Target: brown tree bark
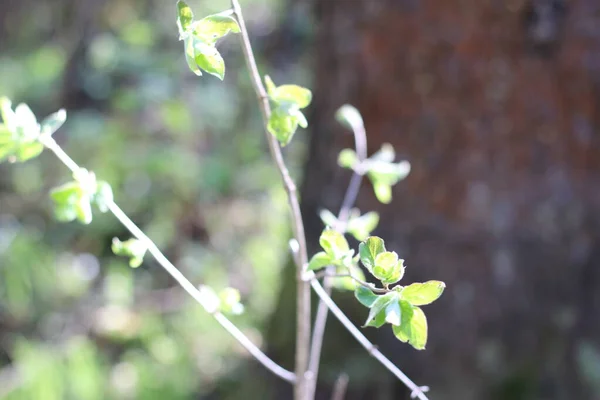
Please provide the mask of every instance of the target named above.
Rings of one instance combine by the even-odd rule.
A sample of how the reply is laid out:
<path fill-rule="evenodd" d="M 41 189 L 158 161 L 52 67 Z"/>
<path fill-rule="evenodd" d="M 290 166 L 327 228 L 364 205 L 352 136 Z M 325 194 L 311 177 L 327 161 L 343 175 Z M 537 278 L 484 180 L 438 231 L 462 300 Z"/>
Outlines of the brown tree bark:
<path fill-rule="evenodd" d="M 317 25 L 312 136 L 301 199 L 310 241 L 314 246 L 322 226 L 316 215 L 319 208 L 338 209 L 350 174 L 335 165 L 338 151 L 352 145 L 352 139 L 332 118 L 337 107 L 348 102 L 360 108 L 367 128 L 370 154 L 386 142 L 392 143 L 401 157 L 412 162 L 412 174 L 395 188 L 393 204 L 383 207 L 376 202 L 369 184 L 365 183 L 357 206 L 363 211 L 377 209 L 383 218 L 377 233 L 407 261 L 406 282 L 439 279 L 447 282 L 447 290 L 436 304 L 425 307 L 431 334 L 426 352 L 418 352 L 394 340 L 388 328 L 376 333 L 375 341 L 420 384 L 432 385 L 431 399 L 599 399 L 598 383 L 589 378 L 600 373 L 600 366 L 588 361 L 600 353 L 600 27 L 600 2 L 583 0 L 485 1 L 427 0 L 314 0 Z M 392 379 L 367 357 L 358 359 L 359 348 L 346 351 L 343 344 L 353 342 L 330 316 L 325 346 L 324 377 L 334 381 L 334 372 L 344 370 L 350 374 L 350 398 L 403 398 L 401 386 L 385 386 Z M 367 316 L 358 305 L 345 305 L 353 315 Z"/>

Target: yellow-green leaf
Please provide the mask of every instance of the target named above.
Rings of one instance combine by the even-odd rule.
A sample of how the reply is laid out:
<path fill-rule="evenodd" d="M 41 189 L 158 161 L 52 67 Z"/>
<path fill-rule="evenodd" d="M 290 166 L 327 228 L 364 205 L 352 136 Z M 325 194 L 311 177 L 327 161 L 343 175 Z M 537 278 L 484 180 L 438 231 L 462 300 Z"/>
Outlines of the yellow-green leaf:
<path fill-rule="evenodd" d="M 445 284 L 444 282 L 432 280 L 424 283 L 414 283 L 404 288 L 402 292 L 402 299 L 407 301 L 416 306 L 426 305 L 431 303 L 439 298 L 445 289 Z"/>

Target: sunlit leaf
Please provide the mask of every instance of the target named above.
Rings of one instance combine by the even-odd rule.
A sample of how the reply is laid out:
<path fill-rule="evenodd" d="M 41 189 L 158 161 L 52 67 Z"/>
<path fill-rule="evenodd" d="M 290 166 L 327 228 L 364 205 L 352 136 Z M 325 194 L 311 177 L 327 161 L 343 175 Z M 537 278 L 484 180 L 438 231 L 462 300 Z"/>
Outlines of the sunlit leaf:
<path fill-rule="evenodd" d="M 115 237 L 112 242 L 112 250 L 115 255 L 129 257 L 130 259 L 129 265 L 133 268 L 137 268 L 142 264 L 144 256 L 147 251 L 147 248 L 143 242 L 135 238 L 129 239 L 125 241 L 121 241 Z"/>
<path fill-rule="evenodd" d="M 445 289 L 445 282 L 437 281 L 432 280 L 424 283 L 414 283 L 404 288 L 402 292 L 402 299 L 407 301 L 416 306 L 426 305 L 431 303 L 439 298 Z"/>
<path fill-rule="evenodd" d="M 270 95 L 273 100 L 279 103 L 289 102 L 290 103 L 294 103 L 297 107 L 301 109 L 307 107 L 311 102 L 312 98 L 312 94 L 310 90 L 297 85 L 286 84 L 275 88 L 271 90 Z"/>
<path fill-rule="evenodd" d="M 240 33 L 240 28 L 235 18 L 232 16 L 230 10 L 222 13 L 211 15 L 193 23 L 192 30 L 194 34 L 208 43 L 214 44 L 218 39 L 223 37 L 230 33 Z"/>
<path fill-rule="evenodd" d="M 222 80 L 224 79 L 225 71 L 225 64 L 223 58 L 216 48 L 200 41 L 194 41 L 195 57 L 194 59 L 200 68 L 210 74 L 217 77 Z"/>
<path fill-rule="evenodd" d="M 341 258 L 349 252 L 349 247 L 348 243 L 343 234 L 340 233 L 332 229 L 325 229 L 322 233 L 319 239 L 319 242 L 321 246 L 325 251 L 332 259 L 337 260 Z"/>
<path fill-rule="evenodd" d="M 64 123 L 66 120 L 67 115 L 66 110 L 62 109 L 50 115 L 43 120 L 41 124 L 41 134 L 51 135 L 57 131 Z"/>
<path fill-rule="evenodd" d="M 421 350 L 425 349 L 428 333 L 427 320 L 422 310 L 418 307 L 414 307 L 409 303 L 403 300 L 400 301 L 401 313 L 401 322 L 400 326 L 393 326 L 393 332 L 398 339 L 404 342 L 409 342 L 416 350 Z"/>
<path fill-rule="evenodd" d="M 355 296 L 360 303 L 365 306 L 370 308 L 378 297 L 378 296 L 369 289 L 361 285 L 360 285 L 356 288 L 355 292 Z"/>
<path fill-rule="evenodd" d="M 113 192 L 111 186 L 107 182 L 103 181 L 99 181 L 97 184 L 97 189 L 94 198 L 94 202 L 101 212 L 107 212 L 109 208 L 109 204 L 113 202 Z"/>
<path fill-rule="evenodd" d="M 401 322 L 401 311 L 399 301 L 393 301 L 388 304 L 385 309 L 385 321 L 395 326 L 400 326 Z"/>
<path fill-rule="evenodd" d="M 398 294 L 395 292 L 391 292 L 380 296 L 375 300 L 371 306 L 369 314 L 367 319 L 364 325 L 367 326 L 372 322 L 379 313 L 384 312 L 384 322 L 385 320 L 385 314 L 384 309 L 392 302 L 398 302 Z"/>
<path fill-rule="evenodd" d="M 326 253 L 324 252 L 317 252 L 311 259 L 308 265 L 307 271 L 314 271 L 322 268 L 332 263 L 331 257 Z"/>
<path fill-rule="evenodd" d="M 386 251 L 383 240 L 376 236 L 371 236 L 359 245 L 359 253 L 361 261 L 366 268 L 371 272 L 375 264 L 375 259 L 377 256 L 379 254 Z"/>
<path fill-rule="evenodd" d="M 178 15 L 177 22 L 180 33 L 181 36 L 190 28 L 193 20 L 193 13 L 190 7 L 182 0 L 178 0 L 177 5 Z"/>

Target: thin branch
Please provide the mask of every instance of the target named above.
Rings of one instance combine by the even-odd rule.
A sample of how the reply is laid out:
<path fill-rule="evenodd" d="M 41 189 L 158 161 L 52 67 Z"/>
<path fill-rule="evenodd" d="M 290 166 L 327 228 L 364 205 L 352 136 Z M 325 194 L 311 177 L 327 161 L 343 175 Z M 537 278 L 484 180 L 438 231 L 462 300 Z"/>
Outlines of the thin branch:
<path fill-rule="evenodd" d="M 142 242 L 159 264 L 178 282 L 181 287 L 209 313 L 253 356 L 270 371 L 284 380 L 291 383 L 295 383 L 295 375 L 278 365 L 267 356 L 242 333 L 236 326 L 204 299 L 199 290 L 168 260 L 151 239 L 142 232 L 135 224 L 120 208 L 116 203 L 112 201 L 108 203 L 108 208 L 112 213 L 131 233 L 135 237 Z M 74 173 L 80 170 L 79 166 L 75 163 L 53 139 L 49 137 L 44 137 L 39 140 L 50 150 Z"/>
<path fill-rule="evenodd" d="M 319 273 L 315 273 L 314 278 L 311 279 L 317 279 L 321 277 L 328 278 L 343 278 L 347 277 L 351 278 L 359 284 L 369 289 L 375 293 L 384 294 L 388 293 L 392 291 L 391 289 L 379 288 L 376 287 L 372 284 L 364 281 L 354 276 L 350 273 L 340 274 L 333 273 L 329 273 L 328 269 L 326 269 Z"/>
<path fill-rule="evenodd" d="M 315 377 L 310 387 L 310 391 L 313 397 L 316 389 L 316 382 L 318 375 L 322 346 L 328 314 L 328 309 L 326 304 L 320 299 L 318 306 L 314 325 L 309 362 L 309 373 Z M 344 197 L 334 229 L 340 232 L 345 232 L 350 214 L 350 212 L 356 201 L 362 181 L 363 175 L 354 170 Z M 359 124 L 355 124 L 351 127 L 354 134 L 355 148 L 359 163 L 362 163 L 367 157 L 367 139 L 364 125 L 361 120 Z M 325 277 L 323 285 L 328 296 L 331 296 L 333 283 L 332 279 Z M 326 273 L 330 274 L 336 270 L 333 266 L 326 267 Z"/>
<path fill-rule="evenodd" d="M 311 279 L 311 285 L 316 293 L 334 315 L 365 349 L 371 355 L 375 358 L 406 385 L 412 392 L 412 396 L 421 400 L 428 400 L 424 392 L 427 388 L 418 386 L 387 358 L 374 346 L 348 318 L 335 303 L 316 279 Z"/>
<path fill-rule="evenodd" d="M 334 388 L 331 400 L 343 400 L 345 396 L 347 389 L 349 378 L 347 374 L 346 373 L 342 373 L 337 379 Z"/>
<path fill-rule="evenodd" d="M 297 327 L 295 373 L 297 378 L 295 389 L 295 400 L 301 400 L 310 399 L 308 389 L 310 385 L 311 376 L 307 372 L 310 347 L 311 308 L 310 285 L 303 278 L 304 267 L 308 262 L 306 240 L 300 207 L 298 199 L 296 186 L 289 173 L 284 161 L 280 146 L 275 137 L 268 132 L 267 127 L 271 112 L 268 96 L 259 74 L 242 11 L 238 0 L 231 0 L 232 7 L 237 18 L 241 32 L 242 46 L 246 62 L 254 89 L 258 98 L 265 128 L 265 132 L 271 154 L 280 173 L 286 191 L 291 212 L 291 218 L 294 232 L 294 236 L 298 243 L 298 252 L 296 260 L 297 302 Z"/>

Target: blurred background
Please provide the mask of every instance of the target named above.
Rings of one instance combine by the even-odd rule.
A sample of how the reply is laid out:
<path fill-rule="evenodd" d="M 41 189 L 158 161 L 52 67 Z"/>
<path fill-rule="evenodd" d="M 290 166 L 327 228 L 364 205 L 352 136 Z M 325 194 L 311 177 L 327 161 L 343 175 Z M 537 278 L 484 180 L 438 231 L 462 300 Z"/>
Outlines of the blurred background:
<path fill-rule="evenodd" d="M 440 279 L 448 284 L 444 296 L 426 309 L 430 331 L 427 351 L 418 352 L 396 340 L 389 329 L 365 331 L 417 383 L 432 386 L 431 400 L 530 399 L 600 399 L 600 2 L 593 0 L 246 0 L 242 2 L 261 69 L 279 83 L 296 83 L 314 89 L 308 130 L 299 133 L 284 154 L 301 186 L 301 198 L 311 253 L 322 228 L 318 209 L 338 210 L 350 174 L 335 165 L 339 150 L 353 146 L 353 138 L 333 121 L 334 110 L 348 102 L 361 109 L 367 127 L 370 154 L 389 141 L 412 166 L 411 175 L 394 189 L 394 200 L 390 206 L 379 206 L 367 182 L 356 205 L 363 211 L 379 210 L 382 222 L 375 232 L 407 262 L 406 282 Z M 0 94 L 30 105 L 38 117 L 66 107 L 69 121 L 55 136 L 73 158 L 113 185 L 117 201 L 192 282 L 240 289 L 247 312 L 233 320 L 275 360 L 292 369 L 295 320 L 293 271 L 286 247 L 290 233 L 285 196 L 268 155 L 259 114 L 236 37 L 227 37 L 219 45 L 228 66 L 224 83 L 208 75 L 198 79 L 188 70 L 175 24 L 175 2 L 152 0 L 1 0 L 0 5 Z M 90 226 L 54 222 L 47 190 L 70 179 L 68 172 L 48 153 L 28 163 L 0 166 L 0 399 L 290 399 L 290 388 L 267 374 L 149 258 L 135 270 L 109 251 L 112 237 L 130 237 L 112 216 L 97 214 Z M 317 397 L 328 400 L 335 380 L 343 371 L 351 377 L 347 399 L 409 399 L 409 394 L 330 317 Z M 335 299 L 359 325 L 367 312 L 348 293 L 335 293 Z M 227 0 L 189 1 L 197 17 L 229 8 Z"/>

